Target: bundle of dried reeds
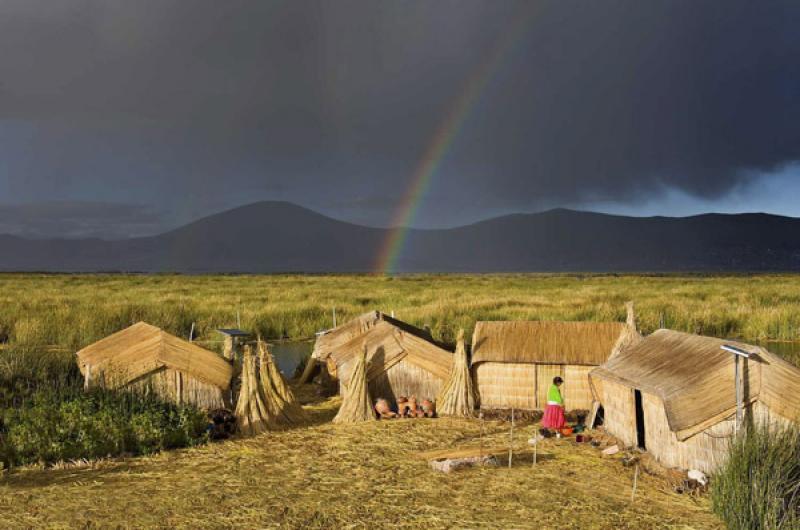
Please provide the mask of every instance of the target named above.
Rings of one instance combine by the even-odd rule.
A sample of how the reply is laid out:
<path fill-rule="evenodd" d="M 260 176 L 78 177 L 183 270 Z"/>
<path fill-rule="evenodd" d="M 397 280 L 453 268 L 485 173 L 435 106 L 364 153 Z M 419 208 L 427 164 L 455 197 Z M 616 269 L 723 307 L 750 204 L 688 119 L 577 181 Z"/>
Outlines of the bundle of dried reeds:
<path fill-rule="evenodd" d="M 319 363 L 313 357 L 309 357 L 306 361 L 306 363 L 302 373 L 298 381 L 299 384 L 306 384 L 310 383 L 317 371 L 319 367 Z"/>
<path fill-rule="evenodd" d="M 275 422 L 284 425 L 294 425 L 306 421 L 306 414 L 288 386 L 278 368 L 272 355 L 269 351 L 267 344 L 259 339 L 258 346 L 260 360 L 259 365 L 259 374 L 263 399 Z"/>
<path fill-rule="evenodd" d="M 469 417 L 473 415 L 476 403 L 474 387 L 468 364 L 464 342 L 464 329 L 459 329 L 453 365 L 449 378 L 445 384 L 437 404 L 437 411 L 440 415 Z"/>
<path fill-rule="evenodd" d="M 376 420 L 375 414 L 373 410 L 369 393 L 366 374 L 367 356 L 367 348 L 365 344 L 362 353 L 357 359 L 356 363 L 347 386 L 344 388 L 344 392 L 342 404 L 336 416 L 333 420 L 334 423 L 351 423 L 365 421 Z"/>
<path fill-rule="evenodd" d="M 264 401 L 256 372 L 255 357 L 250 346 L 246 346 L 244 350 L 241 378 L 241 385 L 235 413 L 239 432 L 244 435 L 256 435 L 269 429 L 272 415 Z"/>

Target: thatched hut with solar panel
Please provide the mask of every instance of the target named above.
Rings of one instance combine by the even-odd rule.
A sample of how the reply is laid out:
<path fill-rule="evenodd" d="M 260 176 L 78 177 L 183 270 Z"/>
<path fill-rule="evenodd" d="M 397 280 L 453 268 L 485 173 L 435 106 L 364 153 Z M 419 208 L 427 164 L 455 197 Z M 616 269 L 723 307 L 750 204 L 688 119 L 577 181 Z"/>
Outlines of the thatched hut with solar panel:
<path fill-rule="evenodd" d="M 563 378 L 562 394 L 566 410 L 591 410 L 593 397 L 588 378 L 589 372 L 641 338 L 636 331 L 631 308 L 628 323 L 614 322 L 506 321 L 477 323 L 473 335 L 471 370 L 477 391 L 481 408 L 494 409 L 543 410 L 546 406 L 548 389 L 556 376 Z"/>
<path fill-rule="evenodd" d="M 591 372 L 590 380 L 594 395 L 602 406 L 603 427 L 626 445 L 645 449 L 665 466 L 711 472 L 723 462 L 736 428 L 743 428 L 744 423 L 765 421 L 782 423 L 800 421 L 800 369 L 760 347 L 726 340 L 661 329 Z M 743 425 L 736 425 L 737 400 L 735 356 L 731 348 L 747 353 L 750 357 L 740 359 L 740 397 Z"/>
<path fill-rule="evenodd" d="M 428 332 L 378 312 L 371 312 L 345 324 L 318 339 L 313 355 L 323 365 L 330 376 L 346 386 L 358 356 L 366 345 L 367 351 L 367 377 L 370 395 L 374 398 L 383 398 L 392 401 L 401 396 L 436 398 L 449 375 L 453 362 L 453 354 L 435 343 Z"/>
<path fill-rule="evenodd" d="M 139 322 L 82 349 L 76 355 L 79 368 L 84 377 L 86 389 L 98 386 L 113 389 L 124 389 L 158 396 L 165 400 L 180 404 L 191 404 L 204 409 L 222 408 L 230 405 L 229 390 L 233 373 L 232 365 L 218 354 L 175 336 L 147 323 Z"/>
<path fill-rule="evenodd" d="M 216 331 L 223 336 L 223 358 L 230 360 L 242 359 L 242 347 L 244 343 L 251 335 L 251 333 L 235 328 L 221 328 Z"/>

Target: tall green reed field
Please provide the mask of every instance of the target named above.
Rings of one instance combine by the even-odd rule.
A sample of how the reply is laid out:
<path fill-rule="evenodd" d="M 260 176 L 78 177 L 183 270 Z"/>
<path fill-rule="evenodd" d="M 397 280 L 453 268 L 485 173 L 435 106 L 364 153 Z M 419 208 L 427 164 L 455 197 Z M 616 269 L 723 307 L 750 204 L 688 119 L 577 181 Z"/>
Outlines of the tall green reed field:
<path fill-rule="evenodd" d="M 800 430 L 796 425 L 774 426 L 770 429 L 767 423 L 749 425 L 743 435 L 733 440 L 727 461 L 714 475 L 711 485 L 711 497 L 713 510 L 725 523 L 728 528 L 746 530 L 767 529 L 771 530 L 800 528 Z"/>
<path fill-rule="evenodd" d="M 649 333 L 662 325 L 674 329 L 723 337 L 750 340 L 800 340 L 800 276 L 782 275 L 679 276 L 675 275 L 422 275 L 391 277 L 363 275 L 188 276 L 176 275 L 56 275 L 0 274 L 0 339 L 24 348 L 52 345 L 73 351 L 141 319 L 185 337 L 194 323 L 201 339 L 216 339 L 214 328 L 236 325 L 238 310 L 242 326 L 267 338 L 306 338 L 332 325 L 332 308 L 336 308 L 339 323 L 371 309 L 395 312 L 398 317 L 418 325 L 429 325 L 436 339 L 451 342 L 460 326 L 470 333 L 476 320 L 511 319 L 624 320 L 624 301 L 635 300 L 640 328 Z"/>

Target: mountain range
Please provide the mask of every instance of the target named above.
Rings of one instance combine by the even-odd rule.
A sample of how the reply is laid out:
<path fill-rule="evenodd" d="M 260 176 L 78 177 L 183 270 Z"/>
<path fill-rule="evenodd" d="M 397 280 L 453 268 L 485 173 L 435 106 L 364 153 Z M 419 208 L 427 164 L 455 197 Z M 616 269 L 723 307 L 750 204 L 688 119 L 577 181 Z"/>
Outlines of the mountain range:
<path fill-rule="evenodd" d="M 530 271 L 575 272 L 693 271 L 704 272 L 741 271 L 800 271 L 800 219 L 766 214 L 707 214 L 688 217 L 632 217 L 559 209 L 540 213 L 507 215 L 451 229 L 408 229 L 393 271 L 401 273 L 424 272 L 526 272 Z M 212 215 L 160 235 L 111 241 L 96 239 L 27 239 L 11 235 L 0 235 L 0 271 L 83 272 L 117 271 L 138 272 L 229 273 L 322 272 L 373 272 L 391 230 L 357 225 L 337 220 L 286 202 L 260 202 Z"/>

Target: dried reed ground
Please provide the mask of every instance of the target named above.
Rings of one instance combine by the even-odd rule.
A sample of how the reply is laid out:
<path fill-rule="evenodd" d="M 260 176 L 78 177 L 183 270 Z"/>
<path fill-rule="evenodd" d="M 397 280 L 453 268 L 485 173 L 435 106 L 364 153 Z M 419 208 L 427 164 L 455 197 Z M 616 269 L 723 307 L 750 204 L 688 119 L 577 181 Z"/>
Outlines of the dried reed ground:
<path fill-rule="evenodd" d="M 3 527 L 95 528 L 100 527 L 227 528 L 232 527 L 355 528 L 720 528 L 720 522 L 710 513 L 708 499 L 673 494 L 662 478 L 641 474 L 635 503 L 630 501 L 633 470 L 613 458 L 602 458 L 595 448 L 550 440 L 540 451 L 539 465 L 533 469 L 529 453 L 514 459 L 514 468 L 501 467 L 467 470 L 448 475 L 435 473 L 413 454 L 421 451 L 476 444 L 481 427 L 477 419 L 398 420 L 342 425 L 328 423 L 339 405 L 339 397 L 305 406 L 311 414 L 311 426 L 144 458 L 97 464 L 94 469 L 22 470 L 0 480 L 0 511 Z M 486 422 L 486 445 L 508 443 L 508 423 Z M 517 445 L 521 450 L 534 427 L 518 427 Z M 309 387 L 301 390 L 301 400 L 309 402 Z"/>

